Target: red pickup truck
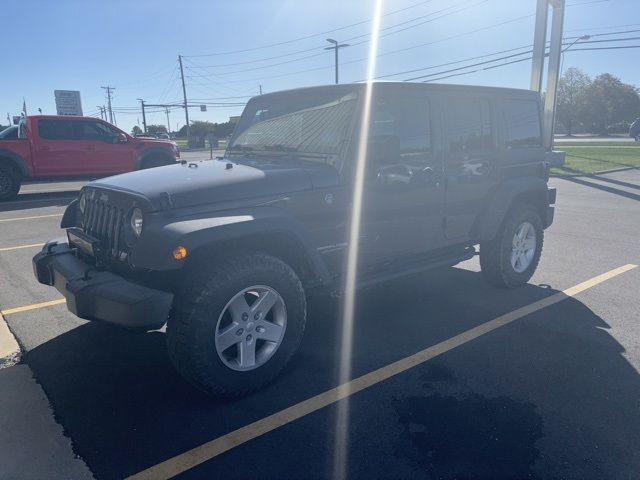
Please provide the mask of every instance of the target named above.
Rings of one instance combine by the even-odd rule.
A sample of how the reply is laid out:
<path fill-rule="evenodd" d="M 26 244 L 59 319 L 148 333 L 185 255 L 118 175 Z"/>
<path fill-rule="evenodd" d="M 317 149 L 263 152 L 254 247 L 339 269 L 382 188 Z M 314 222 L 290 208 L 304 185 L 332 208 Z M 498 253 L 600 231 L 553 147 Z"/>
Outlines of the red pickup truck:
<path fill-rule="evenodd" d="M 173 141 L 132 137 L 116 127 L 102 120 L 90 117 L 62 116 L 28 116 L 16 127 L 12 127 L 0 133 L 0 201 L 15 198 L 19 191 L 22 179 L 105 176 L 174 163 L 179 157 L 179 149 Z"/>

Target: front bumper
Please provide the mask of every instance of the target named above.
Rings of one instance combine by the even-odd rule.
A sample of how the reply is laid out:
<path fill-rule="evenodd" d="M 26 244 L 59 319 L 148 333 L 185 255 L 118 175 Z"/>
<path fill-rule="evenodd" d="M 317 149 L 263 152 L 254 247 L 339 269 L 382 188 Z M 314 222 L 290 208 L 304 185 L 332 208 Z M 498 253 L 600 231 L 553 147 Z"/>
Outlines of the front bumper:
<path fill-rule="evenodd" d="M 166 321 L 173 298 L 173 294 L 143 286 L 106 271 L 101 271 L 77 257 L 75 249 L 66 244 L 53 241 L 47 243 L 33 259 L 34 274 L 40 283 L 53 286 L 65 297 L 68 309 L 77 316 L 84 319 L 101 321 L 129 328 L 144 329 L 150 330 L 160 328 Z"/>

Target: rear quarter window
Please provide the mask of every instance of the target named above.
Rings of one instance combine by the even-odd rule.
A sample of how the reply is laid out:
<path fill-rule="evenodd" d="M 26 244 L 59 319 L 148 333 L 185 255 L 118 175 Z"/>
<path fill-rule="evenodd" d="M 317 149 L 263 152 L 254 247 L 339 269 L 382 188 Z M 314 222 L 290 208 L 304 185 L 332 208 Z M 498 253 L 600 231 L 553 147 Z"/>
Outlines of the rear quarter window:
<path fill-rule="evenodd" d="M 537 102 L 528 100 L 517 100 L 513 99 L 503 101 L 503 115 L 505 130 L 505 146 L 508 148 L 533 148 L 542 147 L 540 114 Z"/>

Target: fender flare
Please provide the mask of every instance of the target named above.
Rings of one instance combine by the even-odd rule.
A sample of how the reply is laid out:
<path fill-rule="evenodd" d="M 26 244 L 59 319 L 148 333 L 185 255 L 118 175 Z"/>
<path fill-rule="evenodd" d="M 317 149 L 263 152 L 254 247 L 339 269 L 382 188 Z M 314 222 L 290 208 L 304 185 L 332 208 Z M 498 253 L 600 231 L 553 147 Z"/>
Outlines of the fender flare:
<path fill-rule="evenodd" d="M 167 164 L 170 164 L 176 161 L 175 155 L 167 148 L 162 148 L 156 147 L 143 150 L 138 157 L 135 162 L 134 167 L 135 170 L 140 170 L 147 159 L 155 156 L 165 158 L 167 159 Z"/>
<path fill-rule="evenodd" d="M 499 186 L 486 201 L 483 211 L 478 217 L 473 227 L 473 239 L 479 241 L 485 241 L 493 239 L 497 233 L 513 202 L 516 197 L 523 194 L 527 194 L 535 197 L 536 206 L 547 208 L 548 204 L 547 192 L 548 190 L 546 181 L 541 178 L 535 177 L 521 177 L 505 181 Z"/>
<path fill-rule="evenodd" d="M 317 251 L 303 225 L 296 219 L 280 208 L 274 207 L 255 207 L 250 209 L 224 211 L 217 214 L 202 214 L 167 222 L 167 218 L 156 214 L 159 218 L 150 221 L 148 225 L 145 217 L 145 227 L 137 245 L 133 247 L 129 261 L 138 268 L 160 271 L 174 270 L 182 267 L 185 263 L 172 257 L 173 248 L 180 245 L 186 247 L 189 252 L 194 252 L 201 248 L 218 243 L 229 243 L 253 236 L 257 238 L 267 235 L 284 235 L 298 246 L 304 254 L 307 265 L 315 278 L 322 284 L 328 285 L 331 281 L 331 275 L 319 252 Z"/>
<path fill-rule="evenodd" d="M 23 177 L 29 177 L 29 172 L 26 163 L 22 157 L 14 152 L 9 150 L 4 149 L 0 149 L 0 158 L 4 158 L 8 159 L 10 163 L 16 167 Z"/>

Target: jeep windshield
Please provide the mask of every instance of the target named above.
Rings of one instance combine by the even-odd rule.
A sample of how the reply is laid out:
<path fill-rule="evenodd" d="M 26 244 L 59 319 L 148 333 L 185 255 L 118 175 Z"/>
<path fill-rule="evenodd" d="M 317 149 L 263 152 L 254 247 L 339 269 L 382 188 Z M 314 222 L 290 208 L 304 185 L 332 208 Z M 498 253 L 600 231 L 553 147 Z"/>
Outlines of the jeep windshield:
<path fill-rule="evenodd" d="M 318 89 L 263 96 L 250 101 L 244 111 L 228 150 L 231 154 L 238 153 L 285 154 L 291 157 L 296 156 L 333 163 L 347 140 L 357 99 L 357 93 L 352 90 Z"/>

